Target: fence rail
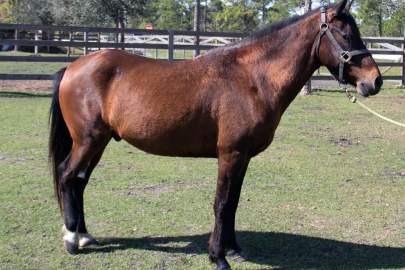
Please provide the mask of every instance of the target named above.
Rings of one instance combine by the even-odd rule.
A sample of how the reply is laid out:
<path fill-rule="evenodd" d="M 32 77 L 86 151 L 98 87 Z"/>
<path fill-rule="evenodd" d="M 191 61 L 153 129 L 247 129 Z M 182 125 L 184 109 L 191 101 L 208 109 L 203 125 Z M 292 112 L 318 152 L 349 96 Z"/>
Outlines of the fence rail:
<path fill-rule="evenodd" d="M 174 50 L 194 51 L 196 53 L 235 42 L 243 38 L 247 34 L 228 32 L 204 32 L 161 30 L 123 29 L 100 27 L 56 26 L 50 26 L 19 24 L 0 24 L 0 41 L 0 45 L 12 47 L 16 50 L 23 48 L 33 48 L 34 55 L 27 56 L 11 55 L 0 55 L 0 61 L 15 62 L 72 62 L 79 57 L 71 55 L 71 48 L 80 48 L 83 54 L 103 48 L 112 48 L 132 50 L 143 49 L 167 50 L 168 61 L 174 61 Z M 383 76 L 385 80 L 401 81 L 402 85 L 405 85 L 405 32 L 403 37 L 368 37 L 362 38 L 370 51 L 378 61 L 378 65 L 383 68 L 390 69 L 397 67 L 401 67 L 401 75 L 395 75 Z M 0 80 L 52 80 L 52 75 L 46 74 L 0 74 Z M 66 56 L 40 56 L 39 51 L 43 48 L 53 48 L 66 48 Z M 313 75 L 312 80 L 334 80 L 331 75 Z"/>

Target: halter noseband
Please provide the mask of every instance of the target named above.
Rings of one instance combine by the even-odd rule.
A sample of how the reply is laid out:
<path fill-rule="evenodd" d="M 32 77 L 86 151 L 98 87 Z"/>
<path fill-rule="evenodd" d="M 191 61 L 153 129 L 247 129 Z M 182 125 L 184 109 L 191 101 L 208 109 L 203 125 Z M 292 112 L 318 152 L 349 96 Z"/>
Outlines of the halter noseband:
<path fill-rule="evenodd" d="M 354 56 L 361 55 L 371 55 L 368 49 L 357 50 L 349 51 L 342 49 L 342 48 L 337 41 L 330 30 L 329 24 L 327 20 L 327 10 L 324 5 L 321 9 L 321 17 L 320 32 L 316 50 L 319 58 L 319 53 L 320 45 L 322 38 L 325 34 L 336 49 L 339 55 L 339 62 L 340 60 L 339 69 L 339 76 L 337 80 L 341 84 L 346 84 L 346 82 L 343 77 L 344 77 L 344 72 L 345 64 L 349 63 Z M 343 35 L 342 31 L 339 29 L 335 29 Z"/>

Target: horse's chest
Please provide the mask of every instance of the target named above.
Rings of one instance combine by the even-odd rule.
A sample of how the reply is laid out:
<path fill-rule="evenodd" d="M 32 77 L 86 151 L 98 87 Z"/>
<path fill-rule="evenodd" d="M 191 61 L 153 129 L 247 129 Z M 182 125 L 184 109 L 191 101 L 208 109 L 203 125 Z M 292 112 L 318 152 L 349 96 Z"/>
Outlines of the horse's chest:
<path fill-rule="evenodd" d="M 256 155 L 261 152 L 265 150 L 271 143 L 274 137 L 276 126 L 271 123 L 257 122 L 253 127 L 251 131 L 248 136 L 249 144 L 249 151 L 253 154 L 251 155 Z"/>

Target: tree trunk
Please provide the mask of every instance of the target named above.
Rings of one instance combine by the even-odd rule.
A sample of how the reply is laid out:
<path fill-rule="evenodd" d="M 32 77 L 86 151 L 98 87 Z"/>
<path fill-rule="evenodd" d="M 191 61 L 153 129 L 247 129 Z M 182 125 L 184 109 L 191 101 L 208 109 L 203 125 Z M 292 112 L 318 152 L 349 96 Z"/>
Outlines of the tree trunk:
<path fill-rule="evenodd" d="M 200 22 L 200 0 L 195 0 L 194 3 L 195 4 L 194 9 L 194 31 L 196 31 L 195 44 L 197 46 L 199 46 L 199 40 Z M 195 50 L 194 56 L 198 56 L 200 53 L 200 51 L 198 47 Z"/>
<path fill-rule="evenodd" d="M 378 23 L 378 28 L 380 38 L 382 35 L 383 37 L 383 13 L 381 4 L 382 5 L 380 2 L 379 7 Z"/>
<path fill-rule="evenodd" d="M 301 95 L 305 96 L 310 94 L 312 90 L 311 80 L 309 80 L 302 89 L 301 91 Z M 305 0 L 305 12 L 310 12 L 308 11 L 312 10 L 312 1 L 310 0 Z"/>
<path fill-rule="evenodd" d="M 266 2 L 263 0 L 262 1 L 261 11 L 262 13 L 262 25 L 265 25 L 266 23 L 267 17 L 267 13 Z"/>

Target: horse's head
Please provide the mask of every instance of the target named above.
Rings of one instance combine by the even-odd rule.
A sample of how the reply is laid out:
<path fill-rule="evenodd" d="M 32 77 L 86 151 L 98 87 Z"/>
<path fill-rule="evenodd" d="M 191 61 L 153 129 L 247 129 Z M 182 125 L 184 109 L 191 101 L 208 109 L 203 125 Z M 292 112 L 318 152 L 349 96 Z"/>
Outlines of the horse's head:
<path fill-rule="evenodd" d="M 374 95 L 378 93 L 383 83 L 382 76 L 376 63 L 362 41 L 360 33 L 353 16 L 349 12 L 351 3 L 345 0 L 327 9 L 321 9 L 320 34 L 317 45 L 317 51 L 320 63 L 326 66 L 333 75 L 342 83 L 347 83 L 356 87 L 358 93 L 366 97 L 370 95 Z"/>

